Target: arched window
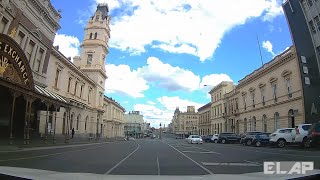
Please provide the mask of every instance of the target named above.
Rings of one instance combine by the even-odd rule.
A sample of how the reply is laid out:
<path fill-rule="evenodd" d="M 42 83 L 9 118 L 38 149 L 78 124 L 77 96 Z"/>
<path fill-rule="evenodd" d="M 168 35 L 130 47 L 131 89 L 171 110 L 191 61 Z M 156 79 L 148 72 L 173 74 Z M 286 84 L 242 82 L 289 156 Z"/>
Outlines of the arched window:
<path fill-rule="evenodd" d="M 256 118 L 257 117 L 253 116 L 253 122 L 252 120 L 253 127 L 253 131 L 256 131 Z"/>
<path fill-rule="evenodd" d="M 94 39 L 97 39 L 97 31 L 94 35 Z"/>
<path fill-rule="evenodd" d="M 89 39 L 92 39 L 93 34 L 91 32 L 90 35 Z"/>
<path fill-rule="evenodd" d="M 252 131 L 252 121 L 250 117 L 249 122 L 249 131 Z"/>
<path fill-rule="evenodd" d="M 87 130 L 88 117 L 87 115 L 85 122 L 85 130 Z"/>
<path fill-rule="evenodd" d="M 277 111 L 274 115 L 274 124 L 275 132 L 279 127 L 279 119 L 280 117 L 278 112 Z"/>
<path fill-rule="evenodd" d="M 235 127 L 236 134 L 239 134 L 239 120 L 237 120 L 236 123 L 236 129 Z"/>
<path fill-rule="evenodd" d="M 267 118 L 265 114 L 262 116 L 262 126 L 263 130 L 262 128 L 263 132 L 267 132 Z"/>
<path fill-rule="evenodd" d="M 74 113 L 71 114 L 70 123 L 70 129 L 74 128 L 73 127 L 73 123 Z"/>
<path fill-rule="evenodd" d="M 79 130 L 79 123 L 81 118 L 80 113 L 77 117 L 77 120 L 76 129 Z"/>

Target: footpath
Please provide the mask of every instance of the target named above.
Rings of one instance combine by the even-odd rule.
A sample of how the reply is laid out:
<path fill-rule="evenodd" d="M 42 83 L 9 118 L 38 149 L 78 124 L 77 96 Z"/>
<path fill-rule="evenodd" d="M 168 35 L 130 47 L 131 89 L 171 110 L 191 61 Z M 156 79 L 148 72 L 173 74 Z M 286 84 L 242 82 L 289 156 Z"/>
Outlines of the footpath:
<path fill-rule="evenodd" d="M 55 141 L 54 142 L 52 138 L 48 138 L 46 142 L 43 138 L 35 138 L 31 139 L 29 144 L 24 144 L 23 140 L 15 140 L 14 139 L 13 144 L 9 144 L 9 140 L 8 139 L 4 139 L 0 140 L 0 153 L 7 152 L 29 151 L 34 150 L 48 149 L 52 149 L 70 147 L 84 146 L 91 145 L 109 143 L 117 141 L 125 141 L 124 138 L 119 137 L 117 138 L 109 138 L 91 139 L 85 138 L 75 137 L 72 139 L 70 138 L 66 143 L 66 141 L 65 137 L 56 137 Z"/>

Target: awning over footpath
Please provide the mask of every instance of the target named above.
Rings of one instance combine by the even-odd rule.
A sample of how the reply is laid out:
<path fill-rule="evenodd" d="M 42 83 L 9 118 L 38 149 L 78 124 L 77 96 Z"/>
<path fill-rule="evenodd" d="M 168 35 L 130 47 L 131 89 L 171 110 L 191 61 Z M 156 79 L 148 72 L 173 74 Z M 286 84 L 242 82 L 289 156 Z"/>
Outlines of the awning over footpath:
<path fill-rule="evenodd" d="M 65 98 L 56 93 L 46 89 L 40 86 L 35 84 L 34 87 L 35 87 L 35 91 L 42 95 L 50 98 L 60 102 L 65 103 L 67 104 L 68 102 L 69 101 Z"/>

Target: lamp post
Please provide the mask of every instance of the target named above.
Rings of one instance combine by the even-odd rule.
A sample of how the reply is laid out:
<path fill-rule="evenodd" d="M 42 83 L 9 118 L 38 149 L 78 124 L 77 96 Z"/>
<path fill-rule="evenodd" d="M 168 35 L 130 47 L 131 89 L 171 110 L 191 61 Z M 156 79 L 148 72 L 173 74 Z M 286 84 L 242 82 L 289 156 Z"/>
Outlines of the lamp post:
<path fill-rule="evenodd" d="M 160 122 L 160 129 L 159 127 L 160 134 L 159 135 L 159 139 L 161 139 L 161 128 L 162 124 Z"/>

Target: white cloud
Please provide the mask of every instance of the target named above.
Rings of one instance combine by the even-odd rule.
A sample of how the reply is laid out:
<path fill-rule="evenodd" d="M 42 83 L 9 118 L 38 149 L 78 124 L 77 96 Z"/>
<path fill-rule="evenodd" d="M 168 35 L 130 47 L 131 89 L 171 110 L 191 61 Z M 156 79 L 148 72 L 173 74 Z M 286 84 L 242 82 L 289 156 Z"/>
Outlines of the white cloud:
<path fill-rule="evenodd" d="M 190 0 L 145 0 L 141 1 L 131 0 L 126 1 L 120 0 L 96 0 L 96 2 L 107 2 L 112 13 L 114 9 L 118 9 L 114 15 L 111 24 L 112 33 L 109 46 L 124 51 L 128 51 L 133 55 L 145 52 L 145 47 L 149 45 L 154 48 L 159 48 L 165 51 L 176 53 L 188 53 L 199 57 L 201 61 L 211 58 L 222 39 L 225 34 L 234 27 L 243 24 L 248 20 L 252 18 L 262 17 L 264 21 L 270 21 L 275 17 L 282 14 L 281 2 L 274 0 L 225 0 L 221 1 L 205 0 L 198 1 Z"/>
<path fill-rule="evenodd" d="M 262 47 L 267 50 L 267 51 L 273 55 L 275 55 L 275 53 L 273 51 L 273 46 L 271 42 L 267 40 L 268 41 L 263 41 L 262 43 Z"/>
<path fill-rule="evenodd" d="M 147 103 L 151 105 L 155 105 L 156 103 L 152 101 L 147 101 Z"/>
<path fill-rule="evenodd" d="M 54 40 L 53 46 L 59 46 L 59 51 L 67 57 L 71 57 L 71 59 L 75 56 L 79 55 L 79 47 L 80 43 L 78 38 L 74 36 L 71 36 L 63 34 L 59 34 L 57 33 Z"/>
<path fill-rule="evenodd" d="M 270 0 L 269 2 L 268 0 L 268 5 L 269 3 L 266 14 L 263 17 L 263 21 L 272 21 L 275 17 L 283 14 L 282 4 L 281 0 Z"/>
<path fill-rule="evenodd" d="M 105 88 L 107 93 L 115 93 L 115 92 L 128 95 L 136 98 L 140 97 L 144 97 L 144 96 L 143 92 L 149 89 L 149 85 L 147 85 L 147 82 L 140 76 L 136 70 L 131 70 L 129 66 L 127 65 L 121 65 L 107 64 L 106 66 L 108 79 L 106 81 Z"/>
<path fill-rule="evenodd" d="M 158 58 L 154 57 L 149 57 L 147 60 L 147 65 L 142 67 L 137 70 L 140 75 L 146 80 L 150 83 L 154 83 L 156 85 L 166 89 L 175 91 L 176 90 L 181 90 L 192 91 L 197 90 L 200 82 L 200 78 L 199 76 L 194 74 L 192 71 L 183 69 L 179 67 L 174 67 L 169 64 L 166 64 L 159 60 Z"/>
<path fill-rule="evenodd" d="M 157 98 L 157 101 L 164 107 L 162 108 L 156 107 L 156 105 L 146 104 L 138 104 L 134 105 L 134 110 L 136 111 L 140 111 L 143 116 L 144 116 L 144 120 L 152 124 L 151 125 L 151 126 L 156 127 L 158 127 L 160 123 L 168 125 L 171 122 L 174 111 L 178 106 L 181 111 L 185 111 L 187 110 L 187 106 L 193 106 L 197 109 L 204 105 L 199 103 L 190 101 L 189 100 L 181 99 L 177 96 L 173 97 L 164 96 L 162 97 Z"/>
<path fill-rule="evenodd" d="M 213 87 L 217 85 L 223 81 L 229 81 L 233 82 L 233 80 L 226 74 L 209 74 L 211 75 L 207 75 L 203 77 L 199 88 L 202 89 L 206 90 L 207 91 L 211 91 L 209 90 L 213 88 Z"/>

